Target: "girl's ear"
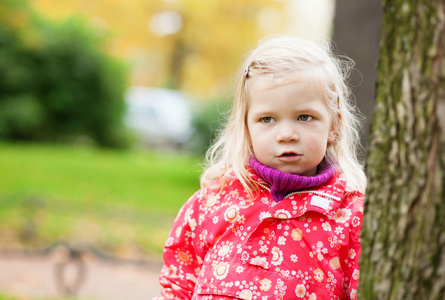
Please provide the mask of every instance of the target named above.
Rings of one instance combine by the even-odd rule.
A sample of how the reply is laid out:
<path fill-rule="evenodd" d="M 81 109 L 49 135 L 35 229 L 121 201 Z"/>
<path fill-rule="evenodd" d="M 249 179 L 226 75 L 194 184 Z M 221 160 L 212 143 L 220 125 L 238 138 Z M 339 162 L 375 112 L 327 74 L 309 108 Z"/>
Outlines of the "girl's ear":
<path fill-rule="evenodd" d="M 339 124 L 341 121 L 341 117 L 340 115 L 338 120 L 331 120 L 331 123 L 329 131 L 328 136 L 327 142 L 328 144 L 333 143 L 337 135 L 337 129 L 339 129 L 340 124 Z"/>
<path fill-rule="evenodd" d="M 329 145 L 331 143 L 334 142 L 336 136 L 336 132 L 335 131 L 331 129 L 328 134 L 328 138 L 327 141 Z"/>
<path fill-rule="evenodd" d="M 331 127 L 329 131 L 328 136 L 327 143 L 329 144 L 333 142 L 334 142 L 335 138 L 336 138 L 337 134 L 336 128 L 338 128 L 338 124 L 336 127 L 336 124 L 332 123 L 330 127 Z"/>

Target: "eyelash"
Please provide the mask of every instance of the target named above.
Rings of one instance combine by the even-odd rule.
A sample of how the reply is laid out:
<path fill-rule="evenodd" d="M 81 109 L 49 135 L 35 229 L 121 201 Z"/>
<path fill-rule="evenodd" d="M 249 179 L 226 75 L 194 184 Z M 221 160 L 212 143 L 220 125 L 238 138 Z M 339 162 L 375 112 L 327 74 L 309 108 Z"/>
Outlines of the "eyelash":
<path fill-rule="evenodd" d="M 264 117 L 260 119 L 261 122 L 267 124 L 271 123 L 273 121 L 271 120 L 275 120 L 271 117 Z M 268 121 L 265 120 L 267 119 Z"/>
<path fill-rule="evenodd" d="M 313 117 L 308 115 L 300 115 L 298 118 L 298 120 L 305 122 L 307 122 L 313 119 Z M 274 119 L 273 117 L 264 117 L 260 119 L 261 122 L 267 124 L 271 123 Z M 302 120 L 302 117 L 305 117 L 306 119 L 307 120 Z"/>
<path fill-rule="evenodd" d="M 313 119 L 313 117 L 308 115 L 302 115 L 298 117 L 298 119 L 305 122 L 309 121 Z M 307 120 L 301 120 L 301 117 L 307 117 Z"/>

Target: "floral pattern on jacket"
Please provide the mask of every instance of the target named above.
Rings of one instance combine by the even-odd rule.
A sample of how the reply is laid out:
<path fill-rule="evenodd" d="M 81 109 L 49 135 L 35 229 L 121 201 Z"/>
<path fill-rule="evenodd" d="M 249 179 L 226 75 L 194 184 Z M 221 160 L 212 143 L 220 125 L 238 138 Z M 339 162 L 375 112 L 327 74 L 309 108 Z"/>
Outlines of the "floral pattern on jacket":
<path fill-rule="evenodd" d="M 164 251 L 164 264 L 160 277 L 160 282 L 163 287 L 161 299 L 356 299 L 359 276 L 359 268 L 358 263 L 361 250 L 359 236 L 362 223 L 363 207 L 363 194 L 348 188 L 342 174 L 338 172 L 324 185 L 316 189 L 300 191 L 277 203 L 273 201 L 267 184 L 250 169 L 251 177 L 258 182 L 262 188 L 253 200 L 235 177 L 227 181 L 222 189 L 203 188 L 191 197 L 179 212 L 166 243 Z"/>

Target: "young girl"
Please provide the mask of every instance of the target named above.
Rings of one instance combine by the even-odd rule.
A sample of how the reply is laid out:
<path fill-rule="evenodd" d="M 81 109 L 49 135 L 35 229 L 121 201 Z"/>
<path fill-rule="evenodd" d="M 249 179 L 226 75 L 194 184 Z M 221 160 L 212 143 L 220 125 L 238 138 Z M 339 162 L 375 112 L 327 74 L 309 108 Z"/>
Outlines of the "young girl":
<path fill-rule="evenodd" d="M 334 58 L 328 47 L 300 39 L 285 37 L 275 37 L 264 40 L 247 58 L 239 78 L 233 108 L 226 127 L 208 153 L 208 165 L 201 179 L 202 187 L 180 210 L 164 249 L 164 264 L 160 279 L 164 299 L 356 299 L 359 278 L 360 230 L 362 224 L 363 200 L 366 181 L 362 166 L 356 156 L 356 147 L 359 141 L 357 130 L 358 124 L 345 82 L 344 62 Z"/>

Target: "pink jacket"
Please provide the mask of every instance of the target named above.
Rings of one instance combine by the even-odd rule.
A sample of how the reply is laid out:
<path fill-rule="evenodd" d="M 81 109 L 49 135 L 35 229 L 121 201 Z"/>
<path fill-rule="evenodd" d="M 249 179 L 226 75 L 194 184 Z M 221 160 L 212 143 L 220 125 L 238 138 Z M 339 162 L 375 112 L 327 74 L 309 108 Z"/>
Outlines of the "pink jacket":
<path fill-rule="evenodd" d="M 267 183 L 250 170 L 252 178 L 258 182 L 262 188 L 253 201 L 235 177 L 228 181 L 222 189 L 201 189 L 181 208 L 166 243 L 164 254 L 165 263 L 160 276 L 160 282 L 163 287 L 161 299 L 332 299 L 356 299 L 359 276 L 360 236 L 364 200 L 362 194 L 347 187 L 342 175 L 338 172 L 322 187 L 288 195 L 283 201 L 276 203 L 272 200 Z"/>

